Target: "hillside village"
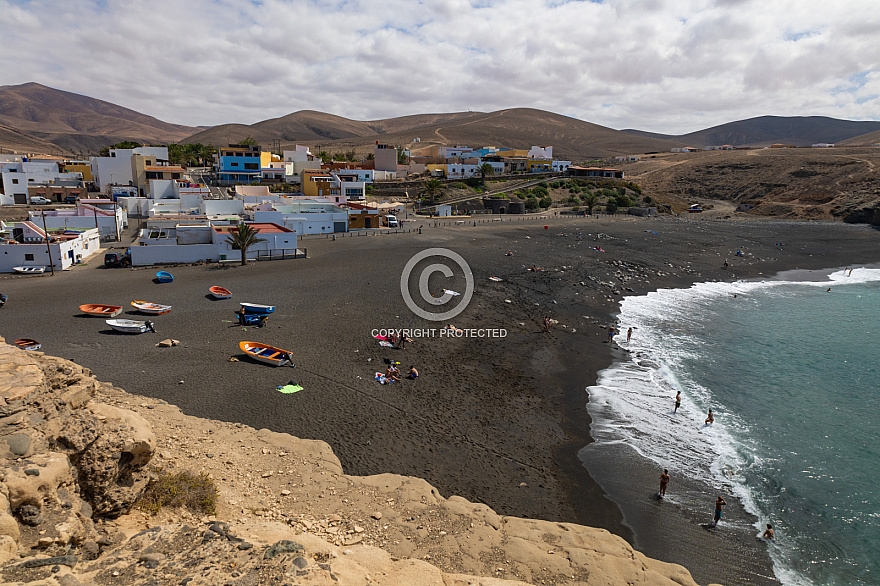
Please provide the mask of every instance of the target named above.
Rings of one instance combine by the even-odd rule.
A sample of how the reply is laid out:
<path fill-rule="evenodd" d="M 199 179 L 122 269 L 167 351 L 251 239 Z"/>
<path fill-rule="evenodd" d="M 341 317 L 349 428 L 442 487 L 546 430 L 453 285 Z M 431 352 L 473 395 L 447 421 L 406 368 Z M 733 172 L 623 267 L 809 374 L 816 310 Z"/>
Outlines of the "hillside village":
<path fill-rule="evenodd" d="M 601 180 L 624 179 L 623 170 L 598 167 L 581 167 L 553 157 L 551 145 L 520 149 L 440 147 L 435 156 L 416 156 L 395 146 L 376 143 L 372 155 L 362 161 L 328 162 L 299 145 L 278 155 L 253 144 L 230 145 L 217 150 L 212 168 L 187 168 L 170 162 L 168 146 L 148 146 L 108 149 L 107 155 L 81 160 L 57 159 L 0 154 L 3 191 L 0 195 L 0 206 L 32 206 L 26 220 L 2 224 L 0 272 L 26 272 L 67 269 L 99 252 L 102 242 L 120 242 L 134 220 L 140 227 L 129 258 L 133 266 L 232 260 L 241 257 L 231 237 L 242 223 L 259 233 L 261 240 L 246 249 L 247 259 L 299 256 L 298 238 L 309 235 L 403 227 L 397 216 L 411 200 L 422 198 L 425 204 L 435 204 L 436 192 L 464 180 L 484 182 L 487 176 L 526 186 L 557 177 L 570 176 Z M 553 201 L 511 201 L 499 196 L 496 203 L 476 206 L 493 213 L 523 213 L 537 207 L 549 207 Z M 402 187 L 403 197 L 381 203 L 366 201 L 379 182 Z M 442 218 L 476 210 L 452 205 L 420 205 L 422 214 Z M 479 200 L 473 193 L 466 199 Z"/>

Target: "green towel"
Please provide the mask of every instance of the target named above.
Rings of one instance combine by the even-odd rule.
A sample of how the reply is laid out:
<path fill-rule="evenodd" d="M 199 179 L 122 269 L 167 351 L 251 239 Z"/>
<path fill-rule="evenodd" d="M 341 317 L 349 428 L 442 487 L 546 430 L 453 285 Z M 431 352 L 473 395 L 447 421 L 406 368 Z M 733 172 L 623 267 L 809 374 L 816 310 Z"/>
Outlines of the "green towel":
<path fill-rule="evenodd" d="M 285 394 L 291 394 L 303 390 L 303 386 L 292 384 L 294 383 L 290 383 L 285 385 L 276 387 L 278 391 Z"/>

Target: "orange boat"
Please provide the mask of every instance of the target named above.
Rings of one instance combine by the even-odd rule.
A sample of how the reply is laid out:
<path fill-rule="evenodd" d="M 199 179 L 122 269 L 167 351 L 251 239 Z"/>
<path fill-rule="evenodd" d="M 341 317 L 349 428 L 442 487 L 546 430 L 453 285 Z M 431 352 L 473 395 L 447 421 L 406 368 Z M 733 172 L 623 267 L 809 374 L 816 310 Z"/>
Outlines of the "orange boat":
<path fill-rule="evenodd" d="M 232 294 L 229 290 L 219 286 L 214 286 L 209 288 L 209 292 L 217 299 L 227 299 L 231 298 Z"/>
<path fill-rule="evenodd" d="M 39 350 L 41 347 L 41 343 L 35 340 L 31 339 L 18 339 L 13 343 L 20 348 L 26 350 Z"/>
<path fill-rule="evenodd" d="M 85 304 L 79 306 L 80 311 L 91 316 L 108 318 L 111 317 L 115 317 L 121 313 L 123 308 L 122 306 L 118 306 L 98 304 Z"/>
<path fill-rule="evenodd" d="M 256 360 L 274 366 L 282 366 L 284 365 L 295 366 L 292 361 L 292 355 L 289 351 L 267 345 L 262 343 L 249 341 L 242 341 L 239 345 L 241 350 L 245 352 L 247 355 Z"/>

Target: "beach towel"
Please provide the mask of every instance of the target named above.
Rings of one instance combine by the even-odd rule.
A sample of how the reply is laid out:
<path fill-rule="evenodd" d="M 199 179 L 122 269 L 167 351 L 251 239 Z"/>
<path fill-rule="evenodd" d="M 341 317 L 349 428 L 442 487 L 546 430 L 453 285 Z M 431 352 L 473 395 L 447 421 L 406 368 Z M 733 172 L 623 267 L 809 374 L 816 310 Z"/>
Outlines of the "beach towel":
<path fill-rule="evenodd" d="M 375 380 L 379 382 L 384 385 L 387 384 L 394 382 L 393 379 L 386 377 L 383 373 L 377 372 L 375 374 Z"/>
<path fill-rule="evenodd" d="M 460 296 L 461 294 L 452 290 L 444 289 L 443 292 L 450 295 L 455 296 Z"/>
<path fill-rule="evenodd" d="M 384 340 L 382 340 L 379 342 L 380 346 L 393 348 L 394 346 L 391 342 Z"/>
<path fill-rule="evenodd" d="M 376 339 L 386 341 L 391 339 L 385 336 L 377 335 L 373 338 Z"/>
<path fill-rule="evenodd" d="M 502 279 L 494 276 L 489 277 L 489 280 L 493 281 L 498 282 L 502 281 Z"/>
<path fill-rule="evenodd" d="M 303 390 L 303 387 L 295 384 L 292 381 L 287 384 L 278 387 L 275 389 L 284 394 L 291 394 Z"/>

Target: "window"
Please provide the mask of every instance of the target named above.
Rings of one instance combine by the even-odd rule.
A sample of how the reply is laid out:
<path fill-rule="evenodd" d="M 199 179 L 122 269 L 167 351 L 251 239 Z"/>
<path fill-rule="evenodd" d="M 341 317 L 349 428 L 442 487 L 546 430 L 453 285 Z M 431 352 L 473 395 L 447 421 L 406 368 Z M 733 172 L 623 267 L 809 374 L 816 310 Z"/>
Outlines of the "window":
<path fill-rule="evenodd" d="M 172 173 L 172 179 L 179 179 L 180 177 L 180 173 Z"/>
<path fill-rule="evenodd" d="M 34 255 L 32 254 L 25 254 L 25 261 L 33 261 L 34 259 Z"/>
<path fill-rule="evenodd" d="M 230 166 L 233 167 L 238 167 L 239 165 L 239 163 L 237 162 L 230 162 Z"/>
<path fill-rule="evenodd" d="M 247 170 L 259 170 L 259 164 L 257 163 L 244 163 L 244 169 Z"/>
<path fill-rule="evenodd" d="M 14 178 L 12 180 L 12 184 L 17 185 L 19 182 L 19 180 Z"/>

